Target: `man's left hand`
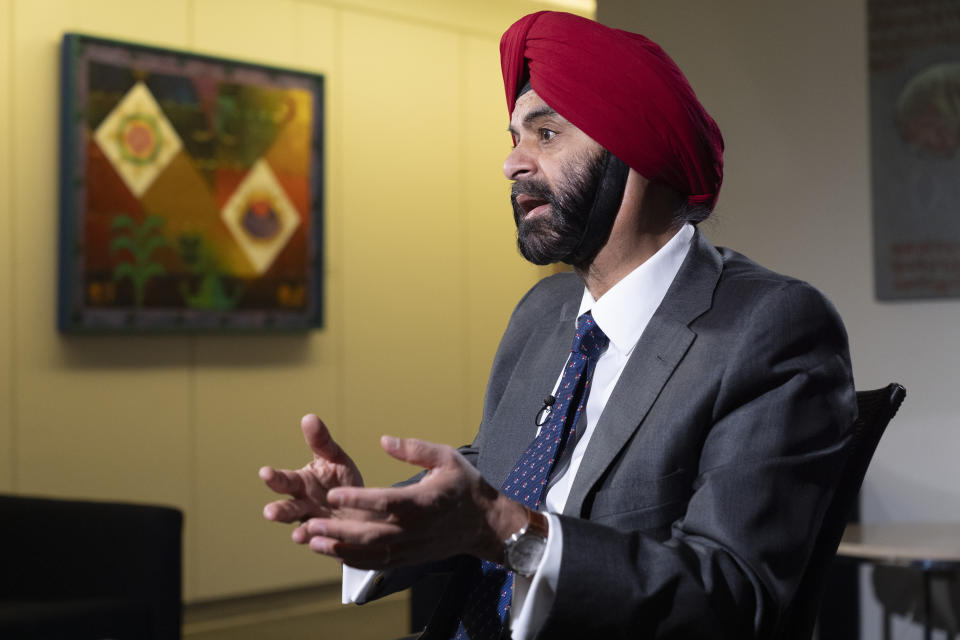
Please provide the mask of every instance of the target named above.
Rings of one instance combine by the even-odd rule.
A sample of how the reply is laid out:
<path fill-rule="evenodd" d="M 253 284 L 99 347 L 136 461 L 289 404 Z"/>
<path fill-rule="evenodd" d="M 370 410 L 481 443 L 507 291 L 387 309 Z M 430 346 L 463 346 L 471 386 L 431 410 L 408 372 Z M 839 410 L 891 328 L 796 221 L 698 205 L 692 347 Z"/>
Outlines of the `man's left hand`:
<path fill-rule="evenodd" d="M 383 488 L 340 487 L 328 491 L 327 501 L 344 512 L 365 513 L 361 518 L 313 518 L 305 523 L 309 546 L 315 552 L 330 556 L 358 569 L 383 569 L 440 559 L 464 553 L 499 562 L 502 558 L 503 541 L 526 523 L 527 513 L 522 505 L 509 499 L 486 482 L 475 468 L 453 448 L 416 439 L 401 439 L 383 436 L 380 444 L 386 452 L 395 458 L 426 468 L 428 473 L 417 483 L 403 487 Z"/>

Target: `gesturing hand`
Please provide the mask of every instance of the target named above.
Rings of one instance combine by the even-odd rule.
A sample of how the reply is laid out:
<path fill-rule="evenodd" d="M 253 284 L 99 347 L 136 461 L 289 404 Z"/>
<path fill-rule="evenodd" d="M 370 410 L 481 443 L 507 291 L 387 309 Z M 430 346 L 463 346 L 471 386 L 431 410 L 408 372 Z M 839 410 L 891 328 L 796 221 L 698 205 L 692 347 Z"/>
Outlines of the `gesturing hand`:
<path fill-rule="evenodd" d="M 311 517 L 336 518 L 344 517 L 361 518 L 367 515 L 361 512 L 352 513 L 340 507 L 330 504 L 327 496 L 330 488 L 346 486 L 363 486 L 362 476 L 352 460 L 333 439 L 323 422 L 314 414 L 308 414 L 301 419 L 301 427 L 304 437 L 314 456 L 313 460 L 298 470 L 275 469 L 267 466 L 259 469 L 259 475 L 269 488 L 278 493 L 290 495 L 288 499 L 271 502 L 264 507 L 263 514 L 267 520 L 285 522 L 303 521 Z M 307 542 L 306 529 L 301 525 L 294 530 L 293 537 L 296 542 Z"/>
<path fill-rule="evenodd" d="M 464 552 L 499 562 L 504 538 L 525 524 L 527 516 L 523 506 L 510 500 L 487 483 L 476 469 L 453 448 L 416 439 L 400 439 L 383 436 L 381 446 L 393 457 L 428 469 L 427 474 L 416 484 L 391 488 L 367 488 L 342 486 L 328 491 L 327 498 L 330 513 L 312 518 L 303 525 L 312 550 L 338 559 L 358 569 L 379 569 L 440 559 Z"/>

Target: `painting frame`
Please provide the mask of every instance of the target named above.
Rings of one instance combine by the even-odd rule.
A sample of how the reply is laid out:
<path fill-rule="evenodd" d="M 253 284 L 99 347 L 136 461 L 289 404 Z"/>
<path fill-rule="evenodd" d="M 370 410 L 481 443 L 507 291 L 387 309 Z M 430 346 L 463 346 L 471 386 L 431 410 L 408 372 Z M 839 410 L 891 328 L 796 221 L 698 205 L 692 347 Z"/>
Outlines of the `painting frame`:
<path fill-rule="evenodd" d="M 324 130 L 325 90 L 321 74 L 68 32 L 63 36 L 61 54 L 59 282 L 57 324 L 62 333 L 252 333 L 305 331 L 323 326 Z"/>

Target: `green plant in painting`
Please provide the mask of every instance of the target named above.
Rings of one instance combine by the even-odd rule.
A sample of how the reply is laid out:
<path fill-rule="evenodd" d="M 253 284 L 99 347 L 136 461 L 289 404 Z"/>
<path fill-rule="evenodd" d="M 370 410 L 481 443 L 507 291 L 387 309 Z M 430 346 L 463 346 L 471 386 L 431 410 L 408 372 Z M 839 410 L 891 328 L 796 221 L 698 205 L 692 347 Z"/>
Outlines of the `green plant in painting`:
<path fill-rule="evenodd" d="M 238 284 L 234 288 L 232 295 L 227 292 L 217 259 L 201 235 L 184 234 L 178 237 L 181 260 L 196 278 L 193 288 L 186 283 L 181 284 L 180 291 L 185 303 L 189 308 L 224 311 L 232 309 L 237 305 L 243 294 L 243 286 Z"/>
<path fill-rule="evenodd" d="M 118 263 L 114 269 L 113 276 L 114 281 L 120 281 L 126 278 L 130 280 L 133 286 L 136 307 L 143 306 L 146 286 L 150 279 L 164 274 L 165 270 L 162 264 L 152 260 L 153 254 L 159 249 L 168 245 L 159 232 L 165 220 L 161 216 L 149 215 L 139 225 L 130 215 L 118 214 L 112 219 L 111 226 L 112 237 L 110 245 L 110 252 L 127 251 L 132 258 Z"/>

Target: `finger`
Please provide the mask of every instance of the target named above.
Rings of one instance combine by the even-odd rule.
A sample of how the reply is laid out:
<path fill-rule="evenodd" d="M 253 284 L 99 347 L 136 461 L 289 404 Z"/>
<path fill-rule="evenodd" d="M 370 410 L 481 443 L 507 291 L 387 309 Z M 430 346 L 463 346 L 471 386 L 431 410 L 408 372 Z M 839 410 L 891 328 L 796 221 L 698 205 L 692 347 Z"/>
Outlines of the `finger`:
<path fill-rule="evenodd" d="M 403 513 L 407 509 L 416 506 L 416 500 L 418 493 L 423 491 L 418 485 L 411 485 L 406 487 L 380 488 L 342 487 L 331 489 L 327 494 L 327 503 L 333 507 L 357 509 L 368 512 L 369 519 L 381 520 L 391 514 Z"/>
<path fill-rule="evenodd" d="M 363 570 L 385 570 L 402 564 L 404 560 L 398 558 L 392 545 L 380 545 L 359 547 L 342 543 L 332 539 L 316 537 L 311 539 L 310 547 L 314 551 L 331 557 L 353 568 Z"/>
<path fill-rule="evenodd" d="M 354 546 L 382 545 L 390 542 L 403 533 L 403 529 L 397 525 L 380 522 L 361 521 L 321 518 L 314 518 L 304 524 L 308 534 L 312 537 L 330 538 L 339 542 Z"/>
<path fill-rule="evenodd" d="M 429 469 L 439 466 L 449 460 L 453 451 L 451 447 L 413 438 L 398 438 L 387 436 L 381 436 L 381 447 L 390 455 L 400 460 Z"/>
<path fill-rule="evenodd" d="M 335 538 L 324 536 L 314 536 L 309 539 L 309 548 L 315 552 L 335 559 L 356 569 L 369 570 L 383 570 L 397 565 L 398 561 L 403 559 L 396 556 L 394 545 L 384 542 L 377 542 L 369 544 L 349 544 Z"/>
<path fill-rule="evenodd" d="M 316 553 L 326 555 L 339 560 L 343 563 L 343 559 L 338 555 L 339 547 L 337 540 L 320 536 L 316 536 L 309 539 L 309 548 Z"/>
<path fill-rule="evenodd" d="M 310 541 L 310 535 L 307 529 L 306 522 L 303 522 L 294 528 L 291 534 L 291 537 L 294 542 L 298 544 L 304 544 Z"/>
<path fill-rule="evenodd" d="M 333 439 L 324 423 L 314 414 L 307 414 L 301 420 L 301 430 L 308 445 L 315 455 L 321 458 L 332 461 L 336 460 L 344 455 L 343 451 L 340 447 Z"/>
<path fill-rule="evenodd" d="M 277 469 L 270 467 L 264 467 L 259 470 L 259 476 L 269 488 L 278 493 L 293 495 L 299 495 L 303 493 L 304 489 L 303 479 L 299 473 L 291 470 Z"/>
<path fill-rule="evenodd" d="M 270 502 L 263 508 L 263 515 L 267 520 L 287 523 L 297 521 L 302 519 L 309 514 L 307 503 L 303 501 L 294 499 Z"/>

